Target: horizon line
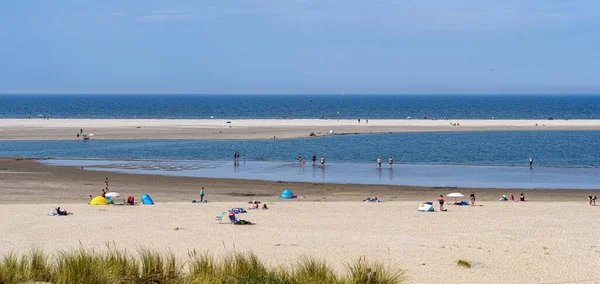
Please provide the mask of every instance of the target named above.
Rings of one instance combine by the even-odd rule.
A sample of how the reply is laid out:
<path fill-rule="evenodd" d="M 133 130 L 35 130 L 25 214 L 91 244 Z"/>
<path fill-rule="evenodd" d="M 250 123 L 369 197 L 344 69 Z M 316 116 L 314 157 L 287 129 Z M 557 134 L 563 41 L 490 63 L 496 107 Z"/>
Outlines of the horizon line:
<path fill-rule="evenodd" d="M 371 95 L 394 96 L 427 96 L 431 95 L 436 96 L 450 96 L 455 95 L 474 96 L 497 95 L 593 95 L 600 95 L 600 93 L 559 93 L 555 92 L 547 93 L 160 93 L 128 92 L 101 92 L 97 93 L 75 92 L 0 92 L 0 96 L 9 95 L 95 95 L 168 95 L 191 96 L 232 96 L 236 95 L 261 96 L 280 96 L 282 95 L 287 96 L 291 95 L 306 96 L 320 96 L 343 95 L 353 96 L 356 95 Z"/>

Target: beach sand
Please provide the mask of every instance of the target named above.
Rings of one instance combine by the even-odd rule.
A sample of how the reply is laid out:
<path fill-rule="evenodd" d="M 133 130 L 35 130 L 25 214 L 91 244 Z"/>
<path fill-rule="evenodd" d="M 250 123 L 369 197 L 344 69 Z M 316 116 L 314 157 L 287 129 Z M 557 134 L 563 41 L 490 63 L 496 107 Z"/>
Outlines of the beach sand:
<path fill-rule="evenodd" d="M 203 119 L 194 120 L 176 119 L 52 119 L 48 120 L 34 119 L 0 119 L 0 140 L 74 140 L 80 129 L 84 129 L 84 134 L 94 133 L 93 139 L 113 140 L 124 139 L 149 140 L 155 139 L 192 140 L 241 139 L 270 139 L 274 137 L 281 139 L 308 137 L 310 132 L 315 132 L 318 136 L 327 135 L 331 129 L 337 134 L 348 134 L 414 132 L 469 131 L 507 131 L 530 130 L 600 130 L 600 120 L 463 120 L 457 119 L 451 120 L 388 120 L 370 119 L 368 125 L 364 119 L 359 124 L 357 120 L 309 119 L 255 119 L 232 120 L 215 119 L 211 120 Z M 450 125 L 450 121 L 461 124 L 457 126 Z"/>
<path fill-rule="evenodd" d="M 478 198 L 477 207 L 447 205 L 448 212 L 416 212 L 421 201 L 434 201 L 438 195 L 457 191 L 467 195 L 472 189 L 325 184 L 281 183 L 276 182 L 135 175 L 85 171 L 75 167 L 46 166 L 31 160 L 6 158 L 0 160 L 0 209 L 8 215 L 0 221 L 0 256 L 12 252 L 26 252 L 32 248 L 40 248 L 50 253 L 80 248 L 104 250 L 109 242 L 133 252 L 142 247 L 173 253 L 185 261 L 190 248 L 220 256 L 235 250 L 253 252 L 269 265 L 290 264 L 301 256 L 309 256 L 328 261 L 336 269 L 342 270 L 345 264 L 361 257 L 405 269 L 412 283 L 431 281 L 449 283 L 597 283 L 596 271 L 600 265 L 600 231 L 594 221 L 600 217 L 600 206 L 587 205 L 587 195 L 598 195 L 596 191 L 576 190 L 513 190 L 513 194 L 525 193 L 529 202 L 501 202 L 497 199 L 510 191 L 498 189 L 474 189 Z M 109 177 L 110 187 L 124 196 L 134 195 L 137 201 L 142 193 L 149 193 L 157 204 L 151 206 L 88 206 L 89 194 L 96 195 L 104 185 L 104 177 Z M 269 210 L 250 211 L 239 218 L 255 222 L 256 226 L 236 226 L 215 222 L 215 216 L 232 207 L 249 207 L 248 199 L 257 199 L 269 205 Z M 285 187 L 306 198 L 286 201 L 279 200 L 278 195 Z M 199 186 L 205 186 L 208 204 L 192 204 L 191 199 L 198 199 Z M 69 216 L 46 216 L 57 205 L 75 214 Z M 365 203 L 360 200 L 375 193 L 383 203 Z M 460 258 L 473 264 L 471 269 L 458 267 L 456 263 Z"/>
<path fill-rule="evenodd" d="M 123 206 L 91 206 L 83 204 L 62 205 L 66 209 L 75 213 L 69 216 L 46 216 L 58 201 L 41 204 L 0 205 L 0 210 L 15 217 L 7 216 L 0 221 L 0 254 L 5 255 L 11 252 L 26 252 L 32 248 L 40 248 L 49 254 L 81 247 L 98 251 L 106 250 L 107 243 L 134 253 L 141 247 L 173 253 L 183 261 L 191 248 L 220 257 L 234 250 L 255 252 L 267 265 L 292 264 L 300 257 L 307 256 L 326 261 L 338 270 L 342 270 L 346 264 L 363 256 L 370 260 L 405 269 L 412 283 L 598 283 L 597 270 L 600 265 L 600 232 L 593 221 L 600 217 L 600 206 L 594 207 L 581 202 L 480 202 L 480 206 L 448 206 L 448 212 L 417 212 L 418 202 L 402 201 L 375 203 L 353 202 L 305 202 L 298 200 L 268 203 L 270 210 L 251 211 L 238 217 L 255 222 L 256 226 L 238 226 L 217 223 L 215 216 L 232 207 L 248 207 L 242 202 L 213 202 L 202 204 L 164 202 L 155 197 L 156 205 Z M 465 260 L 473 264 L 471 269 L 457 267 L 457 260 Z"/>

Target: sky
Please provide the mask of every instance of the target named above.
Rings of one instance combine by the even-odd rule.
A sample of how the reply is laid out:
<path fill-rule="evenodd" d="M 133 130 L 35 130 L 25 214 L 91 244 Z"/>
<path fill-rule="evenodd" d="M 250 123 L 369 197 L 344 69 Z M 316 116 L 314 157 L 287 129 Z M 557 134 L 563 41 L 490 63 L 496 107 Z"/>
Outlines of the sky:
<path fill-rule="evenodd" d="M 600 93 L 600 1 L 594 0 L 360 0 L 322 0 L 304 1 L 288 0 L 152 1 L 148 0 L 58 1 L 4 0 L 0 2 L 0 93 L 86 93 L 239 94 L 527 94 L 535 93 L 578 94 Z"/>

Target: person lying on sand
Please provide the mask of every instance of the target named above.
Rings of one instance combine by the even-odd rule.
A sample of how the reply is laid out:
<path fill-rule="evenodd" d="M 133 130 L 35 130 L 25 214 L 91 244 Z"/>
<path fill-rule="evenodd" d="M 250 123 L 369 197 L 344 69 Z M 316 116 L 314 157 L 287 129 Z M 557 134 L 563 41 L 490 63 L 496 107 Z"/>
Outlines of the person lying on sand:
<path fill-rule="evenodd" d="M 56 213 L 59 215 L 65 215 L 74 214 L 71 212 L 69 212 L 60 208 L 61 207 L 57 207 L 56 209 Z"/>

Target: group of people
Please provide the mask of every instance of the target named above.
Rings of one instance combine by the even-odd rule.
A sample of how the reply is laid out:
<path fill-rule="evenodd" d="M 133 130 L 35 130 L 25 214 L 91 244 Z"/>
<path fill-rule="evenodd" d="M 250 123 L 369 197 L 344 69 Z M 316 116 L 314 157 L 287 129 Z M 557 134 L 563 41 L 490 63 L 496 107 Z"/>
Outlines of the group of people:
<path fill-rule="evenodd" d="M 235 151 L 234 152 L 234 166 L 239 166 L 240 154 L 239 152 Z M 243 162 L 245 165 L 246 158 L 245 154 L 244 156 L 243 154 Z"/>
<path fill-rule="evenodd" d="M 597 196 L 588 196 L 589 204 L 593 206 L 597 205 L 596 204 Z"/>
<path fill-rule="evenodd" d="M 390 168 L 391 170 L 393 163 L 393 159 L 391 156 L 388 160 L 388 168 Z M 377 160 L 378 168 L 381 168 L 382 161 L 380 157 L 378 157 Z"/>

